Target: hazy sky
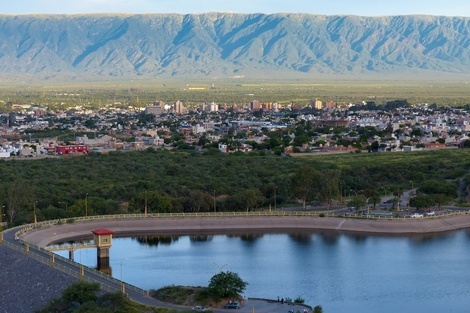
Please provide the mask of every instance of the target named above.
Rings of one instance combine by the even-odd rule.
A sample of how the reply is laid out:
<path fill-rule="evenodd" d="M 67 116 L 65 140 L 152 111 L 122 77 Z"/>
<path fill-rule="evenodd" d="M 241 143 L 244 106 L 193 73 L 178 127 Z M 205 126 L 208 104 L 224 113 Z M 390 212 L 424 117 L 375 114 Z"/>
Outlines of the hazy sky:
<path fill-rule="evenodd" d="M 287 12 L 321 14 L 330 15 L 347 14 L 373 16 L 384 15 L 397 15 L 420 14 L 456 16 L 470 16 L 470 0 L 1 0 L 0 13 L 15 14 L 54 13 L 58 14 L 93 13 L 103 12 L 116 13 L 199 13 L 216 11 L 246 13 L 272 13 Z"/>

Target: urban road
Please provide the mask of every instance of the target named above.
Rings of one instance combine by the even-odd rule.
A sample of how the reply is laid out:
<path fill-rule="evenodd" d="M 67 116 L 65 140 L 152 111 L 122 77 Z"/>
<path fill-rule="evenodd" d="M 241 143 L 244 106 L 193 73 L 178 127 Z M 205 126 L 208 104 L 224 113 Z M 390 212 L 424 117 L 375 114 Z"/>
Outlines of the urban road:
<path fill-rule="evenodd" d="M 122 287 L 122 282 L 92 269 L 84 268 L 78 263 L 56 256 L 52 264 L 52 253 L 44 249 L 48 244 L 81 239 L 90 238 L 92 230 L 104 228 L 112 230 L 115 236 L 125 236 L 141 234 L 176 234 L 217 233 L 236 231 L 263 231 L 270 230 L 287 231 L 295 229 L 328 230 L 336 231 L 397 234 L 415 234 L 448 231 L 457 229 L 470 228 L 470 214 L 438 216 L 432 218 L 391 220 L 387 219 L 372 220 L 368 219 L 350 219 L 334 217 L 304 216 L 229 216 L 225 215 L 209 217 L 171 217 L 119 218 L 95 220 L 59 225 L 51 225 L 30 230 L 15 237 L 18 228 L 8 230 L 3 233 L 3 238 L 7 245 L 17 250 L 24 251 L 29 247 L 28 256 L 37 259 L 41 259 L 66 272 L 76 277 L 82 275 L 86 279 L 98 282 L 107 291 L 119 291 Z M 280 302 L 255 299 L 247 299 L 245 304 L 237 312 L 279 313 L 291 310 L 302 312 L 304 308 L 312 309 L 301 305 L 280 304 Z M 188 310 L 188 307 L 163 302 L 150 297 L 141 289 L 125 284 L 125 292 L 133 301 L 150 306 L 169 308 L 179 310 Z M 210 308 L 214 312 L 228 312 L 232 310 L 220 308 Z"/>

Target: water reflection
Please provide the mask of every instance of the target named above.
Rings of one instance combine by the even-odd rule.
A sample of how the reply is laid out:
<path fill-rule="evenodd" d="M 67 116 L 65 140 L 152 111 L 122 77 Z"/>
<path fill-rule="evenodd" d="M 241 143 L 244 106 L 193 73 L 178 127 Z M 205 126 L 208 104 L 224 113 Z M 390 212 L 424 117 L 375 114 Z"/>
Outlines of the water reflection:
<path fill-rule="evenodd" d="M 143 245 L 152 246 L 166 245 L 170 245 L 173 243 L 177 242 L 180 238 L 180 236 L 163 236 L 159 235 L 161 236 L 143 236 L 131 237 L 139 243 Z"/>
<path fill-rule="evenodd" d="M 121 258 L 127 258 L 123 265 L 123 279 L 127 282 L 145 289 L 156 289 L 171 285 L 207 286 L 209 279 L 222 268 L 237 273 L 249 283 L 245 296 L 274 298 L 278 296 L 294 298 L 301 297 L 310 305 L 321 304 L 326 312 L 347 313 L 353 312 L 370 313 L 387 313 L 404 312 L 423 313 L 443 311 L 466 312 L 470 303 L 470 291 L 468 287 L 470 273 L 467 269 L 470 264 L 470 231 L 465 230 L 460 232 L 406 236 L 368 236 L 361 234 L 344 234 L 333 231 L 315 232 L 267 233 L 253 232 L 224 235 L 207 234 L 186 236 L 140 236 L 136 239 L 116 238 L 111 249 L 110 266 L 119 269 Z M 96 255 L 85 253 L 84 264 L 91 267 L 96 266 Z M 157 245 L 158 249 L 145 249 L 149 246 Z"/>
<path fill-rule="evenodd" d="M 193 235 L 188 237 L 191 242 L 205 242 L 210 241 L 212 240 L 214 236 L 212 235 Z"/>

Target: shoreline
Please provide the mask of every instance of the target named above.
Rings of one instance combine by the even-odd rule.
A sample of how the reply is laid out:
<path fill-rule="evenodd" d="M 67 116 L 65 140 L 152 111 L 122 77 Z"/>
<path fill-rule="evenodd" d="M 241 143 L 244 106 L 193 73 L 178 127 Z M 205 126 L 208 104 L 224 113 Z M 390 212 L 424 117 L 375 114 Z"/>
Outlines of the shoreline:
<path fill-rule="evenodd" d="M 387 219 L 359 219 L 339 217 L 299 216 L 249 216 L 195 217 L 159 217 L 129 218 L 75 222 L 70 224 L 54 225 L 30 230 L 20 235 L 21 239 L 29 243 L 42 247 L 55 243 L 81 239 L 89 239 L 93 237 L 91 231 L 104 228 L 113 231 L 115 237 L 121 237 L 143 235 L 175 235 L 218 234 L 242 232 L 246 233 L 275 232 L 316 231 L 336 233 L 344 233 L 368 235 L 400 236 L 426 235 L 470 228 L 470 214 L 463 215 L 439 216 L 430 218 L 393 220 Z"/>

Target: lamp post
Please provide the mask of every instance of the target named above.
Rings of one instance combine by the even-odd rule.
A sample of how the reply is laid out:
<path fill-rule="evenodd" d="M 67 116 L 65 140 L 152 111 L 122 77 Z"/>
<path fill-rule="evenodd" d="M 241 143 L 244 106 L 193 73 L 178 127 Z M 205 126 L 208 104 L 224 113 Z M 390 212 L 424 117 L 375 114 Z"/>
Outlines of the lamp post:
<path fill-rule="evenodd" d="M 146 189 L 144 193 L 145 195 L 145 200 L 144 213 L 146 217 L 147 215 L 147 191 Z"/>
<path fill-rule="evenodd" d="M 68 211 L 68 203 L 66 202 L 57 202 L 60 204 L 65 204 L 66 211 Z"/>
<path fill-rule="evenodd" d="M 214 264 L 219 269 L 219 273 L 223 271 L 223 269 L 225 266 L 229 266 L 229 264 L 224 264 L 224 265 L 220 267 L 217 263 L 211 261 L 210 263 Z"/>
<path fill-rule="evenodd" d="M 123 258 L 122 258 L 120 262 L 120 272 L 121 288 L 121 292 L 124 293 L 125 293 L 125 287 L 124 283 L 122 279 L 123 279 L 123 261 L 129 258 L 127 257 Z"/>
<path fill-rule="evenodd" d="M 87 218 L 88 214 L 88 193 L 86 193 L 85 202 L 85 215 Z"/>
<path fill-rule="evenodd" d="M 384 197 L 386 197 L 386 189 L 384 187 L 380 187 L 384 190 Z"/>
<path fill-rule="evenodd" d="M 1 206 L 0 207 L 0 227 L 4 226 L 3 225 L 3 217 L 4 213 L 3 213 L 5 206 L 3 205 Z"/>
<path fill-rule="evenodd" d="M 216 190 L 213 190 L 213 198 L 214 212 L 216 212 Z"/>
<path fill-rule="evenodd" d="M 277 186 L 275 186 L 274 189 L 274 208 L 275 212 L 277 208 L 277 201 L 276 197 L 277 193 Z"/>
<path fill-rule="evenodd" d="M 36 203 L 39 201 L 34 201 L 33 204 L 33 210 L 34 224 L 37 224 L 36 207 Z"/>

